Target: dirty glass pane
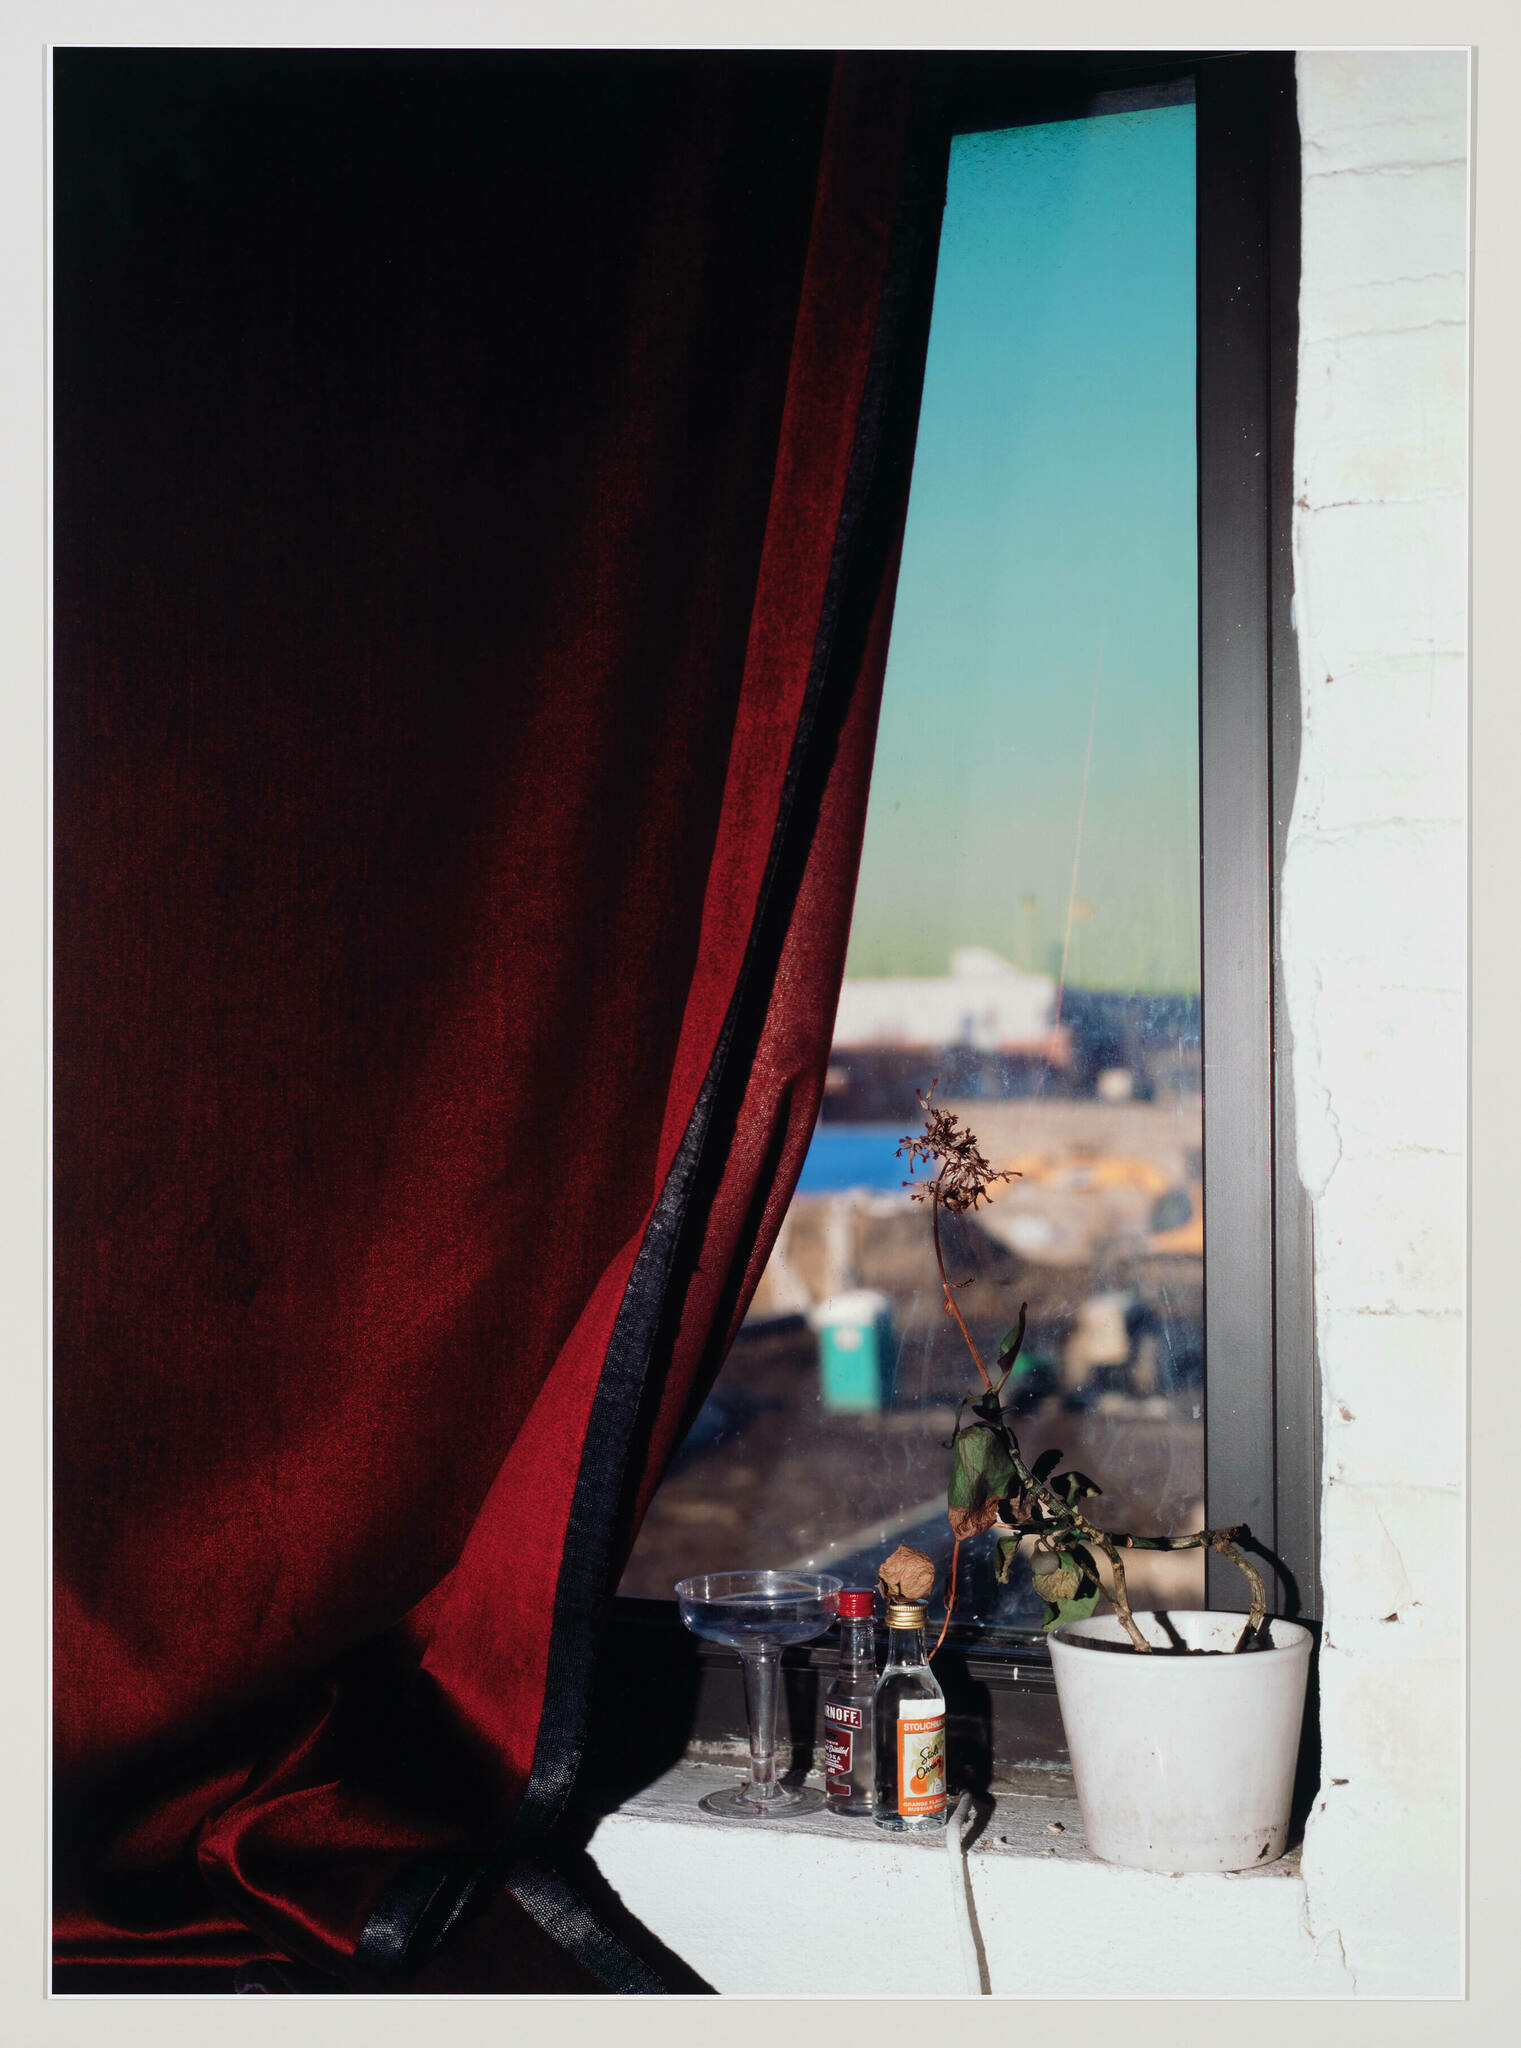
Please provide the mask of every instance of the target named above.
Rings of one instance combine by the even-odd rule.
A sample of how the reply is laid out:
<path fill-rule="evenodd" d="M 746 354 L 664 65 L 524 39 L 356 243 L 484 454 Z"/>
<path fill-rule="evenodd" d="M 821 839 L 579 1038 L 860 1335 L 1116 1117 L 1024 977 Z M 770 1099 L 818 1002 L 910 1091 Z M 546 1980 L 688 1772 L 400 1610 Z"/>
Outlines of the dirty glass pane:
<path fill-rule="evenodd" d="M 994 1161 L 1021 1174 L 972 1219 L 946 1223 L 946 1255 L 961 1309 L 986 1356 L 1026 1301 L 1030 1333 L 1014 1396 L 1026 1458 L 1054 1444 L 1104 1488 L 1095 1520 L 1163 1534 L 1201 1525 L 1203 1356 L 1196 559 L 1193 108 L 1182 105 L 958 137 L 953 148 L 922 415 L 859 889 L 822 1115 L 795 1200 L 744 1329 L 644 1527 L 621 1590 L 663 1599 L 684 1573 L 740 1567 L 824 1566 L 864 1585 L 898 1540 L 949 1561 L 944 1443 L 976 1372 L 942 1303 L 925 1206 L 910 1201 L 896 1149 L 932 1079 Z M 1000 1588 L 987 1539 L 962 1547 L 957 1618 L 1036 1626 L 1041 1612 L 1022 1561 Z M 1135 1604 L 1202 1605 L 1203 1567 L 1198 1552 L 1133 1560 Z"/>

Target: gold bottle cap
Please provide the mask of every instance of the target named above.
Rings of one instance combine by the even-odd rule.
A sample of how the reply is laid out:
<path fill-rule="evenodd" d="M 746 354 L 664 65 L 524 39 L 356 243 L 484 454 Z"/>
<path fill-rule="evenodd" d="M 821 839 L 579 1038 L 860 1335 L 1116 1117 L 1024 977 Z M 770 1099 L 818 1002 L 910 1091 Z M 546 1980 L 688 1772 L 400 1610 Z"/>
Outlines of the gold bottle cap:
<path fill-rule="evenodd" d="M 889 1629 L 924 1629 L 927 1619 L 927 1603 L 923 1601 L 901 1601 L 891 1600 L 886 1603 L 886 1618 Z"/>

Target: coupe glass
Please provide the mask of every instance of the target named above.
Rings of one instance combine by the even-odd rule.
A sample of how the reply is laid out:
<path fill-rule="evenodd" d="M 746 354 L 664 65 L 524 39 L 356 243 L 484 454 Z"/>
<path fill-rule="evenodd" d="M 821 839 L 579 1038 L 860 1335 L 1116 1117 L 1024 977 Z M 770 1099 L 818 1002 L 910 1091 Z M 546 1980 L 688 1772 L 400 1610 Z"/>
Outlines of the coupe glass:
<path fill-rule="evenodd" d="M 702 1809 L 721 1817 L 757 1820 L 823 1808 L 826 1795 L 812 1788 L 785 1786 L 776 1776 L 774 1742 L 781 1649 L 820 1636 L 834 1621 L 842 1579 L 829 1575 L 764 1570 L 705 1574 L 684 1580 L 675 1587 L 683 1623 L 697 1635 L 737 1651 L 743 1662 L 749 1728 L 750 1776 L 746 1784 L 710 1794 L 699 1802 Z"/>

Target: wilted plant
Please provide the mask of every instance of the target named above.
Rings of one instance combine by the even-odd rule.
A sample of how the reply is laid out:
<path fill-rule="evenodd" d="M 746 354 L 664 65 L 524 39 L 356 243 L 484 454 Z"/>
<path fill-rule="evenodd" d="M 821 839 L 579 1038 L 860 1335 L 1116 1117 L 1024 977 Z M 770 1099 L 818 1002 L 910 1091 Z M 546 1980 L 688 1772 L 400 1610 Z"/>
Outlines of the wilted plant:
<path fill-rule="evenodd" d="M 1022 1537 L 1033 1537 L 1032 1581 L 1044 1605 L 1045 1629 L 1092 1614 L 1103 1589 L 1094 1551 L 1102 1552 L 1111 1566 L 1115 1612 L 1137 1651 L 1152 1651 L 1130 1612 L 1121 1550 L 1177 1551 L 1206 1547 L 1232 1560 L 1245 1574 L 1251 1589 L 1249 1616 L 1235 1649 L 1254 1649 L 1264 1628 L 1266 1597 L 1261 1576 L 1234 1543 L 1244 1532 L 1239 1525 L 1169 1537 L 1139 1536 L 1099 1529 L 1081 1506 L 1102 1490 L 1078 1470 L 1058 1471 L 1064 1453 L 1048 1448 L 1027 1467 L 1001 1398 L 1018 1359 L 1026 1328 L 1026 1304 L 998 1345 L 996 1381 L 980 1354 L 955 1297 L 957 1286 L 946 1273 L 940 1226 L 941 1209 L 960 1216 L 974 1210 L 995 1183 L 1019 1176 L 993 1169 L 956 1115 L 933 1105 L 934 1083 L 918 1096 L 926 1119 L 922 1134 L 905 1136 L 897 1151 L 909 1157 L 911 1167 L 934 1164 L 934 1177 L 905 1182 L 914 1199 L 931 1204 L 934 1249 L 947 1312 L 956 1322 L 981 1379 L 981 1391 L 964 1396 L 956 1412 L 947 1511 L 954 1541 L 945 1620 L 937 1651 L 953 1614 L 960 1544 L 997 1529 L 997 1579 L 1006 1584 Z"/>

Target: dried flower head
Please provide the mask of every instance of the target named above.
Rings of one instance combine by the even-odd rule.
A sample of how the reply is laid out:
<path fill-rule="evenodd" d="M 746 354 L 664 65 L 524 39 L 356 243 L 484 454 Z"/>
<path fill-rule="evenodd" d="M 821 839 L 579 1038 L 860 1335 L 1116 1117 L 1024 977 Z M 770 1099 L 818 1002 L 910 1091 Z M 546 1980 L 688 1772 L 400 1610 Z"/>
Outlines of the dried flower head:
<path fill-rule="evenodd" d="M 1019 1177 L 1015 1171 L 994 1170 L 978 1148 L 974 1133 L 961 1127 L 955 1113 L 933 1107 L 932 1098 L 936 1082 L 932 1081 L 929 1092 L 916 1091 L 926 1120 L 923 1135 L 905 1135 L 897 1149 L 898 1157 L 907 1152 L 912 1170 L 921 1162 L 938 1162 L 938 1170 L 931 1181 L 905 1181 L 914 1200 L 934 1199 L 952 1213 L 961 1214 L 976 1208 L 994 1183 Z"/>

